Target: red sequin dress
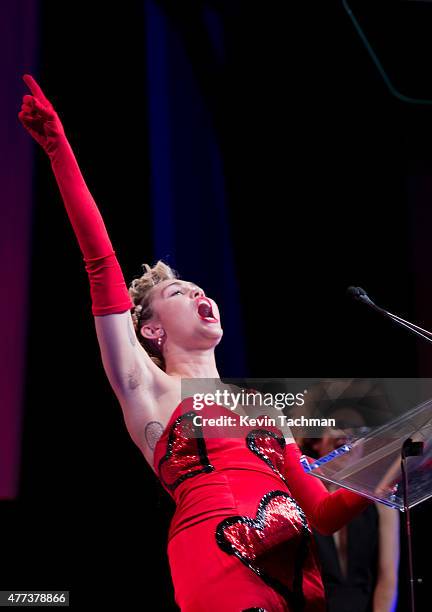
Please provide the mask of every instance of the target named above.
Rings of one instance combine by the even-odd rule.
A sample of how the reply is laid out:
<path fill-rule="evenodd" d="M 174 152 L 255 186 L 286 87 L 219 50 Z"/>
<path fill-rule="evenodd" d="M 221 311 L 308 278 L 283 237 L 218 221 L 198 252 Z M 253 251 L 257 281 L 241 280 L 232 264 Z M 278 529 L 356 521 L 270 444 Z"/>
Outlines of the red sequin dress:
<path fill-rule="evenodd" d="M 298 461 L 298 447 L 294 444 L 287 445 L 278 428 L 237 428 L 232 435 L 215 438 L 215 428 L 194 425 L 194 418 L 197 414 L 192 405 L 192 398 L 188 398 L 177 407 L 155 448 L 154 464 L 163 486 L 176 501 L 176 510 L 171 523 L 168 540 L 168 554 L 177 603 L 183 612 L 242 612 L 256 610 L 270 612 L 325 612 L 324 592 L 315 547 L 307 515 L 298 503 L 299 493 L 311 513 L 313 527 L 328 520 L 328 514 L 337 515 L 334 505 L 325 503 L 330 496 L 322 483 L 304 472 Z M 341 491 L 342 522 L 365 508 L 365 499 L 346 491 Z M 221 406 L 204 407 L 199 414 L 206 419 L 234 413 Z M 330 529 L 325 525 L 323 531 L 340 528 L 340 515 Z M 295 499 L 290 488 L 290 471 L 297 494 Z M 347 494 L 349 504 L 342 503 Z M 294 454 L 286 453 L 290 446 Z"/>
<path fill-rule="evenodd" d="M 337 529 L 365 507 L 364 500 L 346 491 L 338 491 L 330 495 L 320 481 L 305 474 L 298 461 L 298 447 L 294 444 L 285 445 L 280 432 L 249 429 L 243 436 L 214 438 L 205 427 L 201 430 L 192 423 L 194 412 L 188 399 L 176 408 L 155 450 L 154 462 L 162 483 L 178 505 L 170 528 L 168 552 L 177 601 L 183 612 L 240 612 L 256 610 L 275 612 L 290 610 L 307 612 L 324 610 L 323 590 L 308 522 L 324 533 Z M 24 96 L 20 119 L 24 126 L 48 154 L 65 206 L 85 260 L 90 282 L 93 315 L 98 316 L 127 312 L 132 306 L 121 270 L 100 213 L 85 183 L 57 113 L 33 78 L 26 74 L 25 80 L 33 95 Z M 229 413 L 228 409 L 212 407 L 207 417 Z"/>

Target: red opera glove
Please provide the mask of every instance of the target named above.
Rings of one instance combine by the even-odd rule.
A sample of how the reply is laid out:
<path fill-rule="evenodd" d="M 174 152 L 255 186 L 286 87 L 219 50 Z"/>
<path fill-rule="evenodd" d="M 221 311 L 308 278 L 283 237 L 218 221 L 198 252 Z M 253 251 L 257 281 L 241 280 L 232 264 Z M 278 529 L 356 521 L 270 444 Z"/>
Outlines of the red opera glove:
<path fill-rule="evenodd" d="M 52 105 L 48 100 L 35 80 L 29 75 L 24 75 L 23 80 L 29 88 L 33 95 L 24 95 L 21 111 L 18 115 L 21 122 L 37 143 L 41 145 L 45 152 L 51 157 L 54 153 L 61 138 L 66 138 L 62 124 Z"/>
<path fill-rule="evenodd" d="M 329 535 L 337 531 L 370 505 L 371 500 L 342 488 L 334 492 L 330 493 L 322 482 L 317 478 L 305 472 L 300 462 L 301 452 L 297 444 L 292 443 L 285 446 L 285 477 L 292 495 L 304 511 L 311 525 L 319 532 L 324 535 Z"/>
<path fill-rule="evenodd" d="M 66 136 L 61 122 L 57 114 L 37 83 L 30 75 L 24 75 L 23 79 L 33 94 L 23 96 L 22 109 L 18 116 L 22 124 L 49 156 L 56 180 L 60 190 L 66 210 L 82 252 L 90 282 L 92 302 L 92 311 L 94 315 L 103 315 L 123 312 L 129 310 L 132 305 L 121 270 L 100 213 L 88 189 Z"/>

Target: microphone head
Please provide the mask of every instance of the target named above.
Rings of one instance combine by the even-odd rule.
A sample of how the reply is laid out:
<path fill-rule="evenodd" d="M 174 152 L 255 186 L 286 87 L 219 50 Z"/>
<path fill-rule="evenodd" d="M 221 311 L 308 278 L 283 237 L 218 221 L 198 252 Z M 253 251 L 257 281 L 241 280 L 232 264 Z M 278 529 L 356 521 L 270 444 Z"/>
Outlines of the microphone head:
<path fill-rule="evenodd" d="M 361 298 L 363 296 L 367 295 L 365 291 L 362 288 L 358 287 L 350 286 L 347 290 L 348 295 L 357 299 Z"/>
<path fill-rule="evenodd" d="M 365 290 L 360 287 L 355 288 L 357 289 L 358 293 L 358 297 L 362 298 L 363 297 L 368 298 L 368 296 Z"/>
<path fill-rule="evenodd" d="M 376 307 L 376 306 L 369 297 L 365 291 L 365 290 L 360 287 L 358 287 L 350 286 L 347 290 L 347 294 L 357 300 L 359 300 L 371 306 Z"/>

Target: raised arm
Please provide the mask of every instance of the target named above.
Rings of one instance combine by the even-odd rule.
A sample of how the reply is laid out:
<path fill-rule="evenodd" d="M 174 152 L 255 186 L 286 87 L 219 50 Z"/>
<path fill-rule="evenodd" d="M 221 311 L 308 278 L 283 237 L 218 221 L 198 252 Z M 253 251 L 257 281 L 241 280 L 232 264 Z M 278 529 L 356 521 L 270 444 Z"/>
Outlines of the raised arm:
<path fill-rule="evenodd" d="M 122 273 L 101 215 L 92 196 L 87 187 L 58 115 L 34 79 L 29 74 L 22 77 L 33 95 L 24 95 L 22 109 L 18 116 L 23 125 L 48 155 L 68 215 L 84 258 L 85 267 L 89 277 L 92 302 L 92 311 L 95 317 L 96 329 L 104 367 L 111 384 L 123 407 L 131 390 L 136 389 L 138 384 L 151 387 L 153 373 L 156 367 L 135 337 L 130 312 L 132 305 Z"/>

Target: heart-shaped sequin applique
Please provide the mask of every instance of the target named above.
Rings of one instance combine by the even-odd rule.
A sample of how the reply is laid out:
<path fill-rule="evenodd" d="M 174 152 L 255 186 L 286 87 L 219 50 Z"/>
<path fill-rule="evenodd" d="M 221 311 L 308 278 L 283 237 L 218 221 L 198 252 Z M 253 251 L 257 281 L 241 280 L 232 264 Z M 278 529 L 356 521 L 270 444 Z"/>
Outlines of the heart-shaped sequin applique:
<path fill-rule="evenodd" d="M 286 444 L 283 436 L 269 430 L 263 429 L 256 429 L 249 432 L 246 439 L 246 443 L 248 448 L 268 465 L 282 480 L 286 485 L 286 480 L 283 474 L 284 470 L 284 449 Z"/>
<path fill-rule="evenodd" d="M 213 471 L 214 467 L 210 462 L 208 457 L 204 438 L 203 437 L 201 427 L 195 426 L 192 419 L 196 416 L 196 412 L 187 412 L 176 419 L 171 427 L 168 438 L 166 454 L 160 460 L 158 466 L 158 470 L 161 481 L 168 490 L 172 491 L 182 482 L 187 479 L 202 473 L 207 473 Z"/>
<path fill-rule="evenodd" d="M 216 542 L 226 554 L 234 555 L 286 599 L 293 610 L 301 610 L 305 602 L 302 588 L 304 561 L 308 552 L 310 536 L 310 530 L 304 512 L 287 492 L 277 490 L 268 492 L 260 501 L 255 518 L 244 516 L 229 517 L 220 522 L 216 529 Z"/>

